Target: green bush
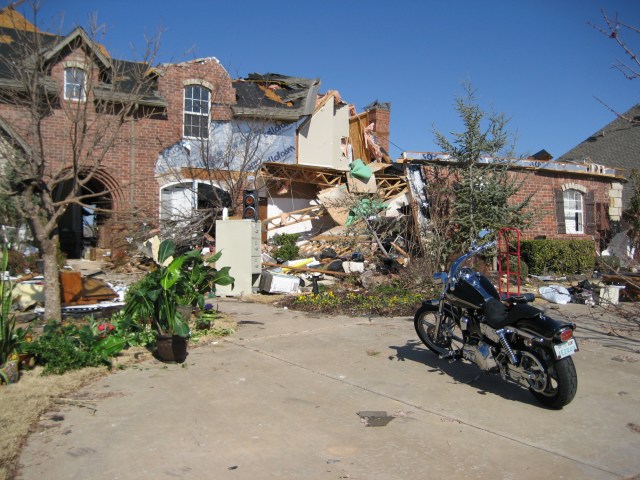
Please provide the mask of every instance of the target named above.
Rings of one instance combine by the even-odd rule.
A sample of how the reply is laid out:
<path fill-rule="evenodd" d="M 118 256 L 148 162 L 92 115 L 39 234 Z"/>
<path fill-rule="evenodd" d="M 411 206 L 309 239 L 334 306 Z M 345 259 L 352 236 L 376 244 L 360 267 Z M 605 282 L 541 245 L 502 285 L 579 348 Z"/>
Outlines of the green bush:
<path fill-rule="evenodd" d="M 92 322 L 88 325 L 78 326 L 72 323 L 62 324 L 52 320 L 44 328 L 44 332 L 37 340 L 24 344 L 24 352 L 35 356 L 39 364 L 44 365 L 43 374 L 62 374 L 70 370 L 74 370 L 92 366 L 111 365 L 110 358 L 122 350 L 126 343 L 125 339 L 116 334 L 111 333 L 114 327 L 106 322 Z"/>
<path fill-rule="evenodd" d="M 520 283 L 526 283 L 529 273 L 529 268 L 525 260 L 521 256 L 520 263 Z M 518 269 L 518 265 L 517 256 L 510 256 L 509 267 L 509 271 L 514 274 L 512 280 L 516 277 L 515 273 L 517 273 Z M 502 269 L 505 273 L 507 269 L 506 261 L 502 261 Z"/>
<path fill-rule="evenodd" d="M 568 274 L 583 273 L 593 269 L 595 262 L 595 251 L 594 242 L 590 240 L 529 240 L 521 242 L 521 255 L 528 266 L 531 274 L 537 275 L 554 273 L 559 274 Z"/>
<path fill-rule="evenodd" d="M 299 238 L 299 234 L 277 234 L 273 237 L 273 241 L 278 247 L 274 253 L 275 257 L 284 261 L 299 259 L 299 249 L 296 243 Z"/>

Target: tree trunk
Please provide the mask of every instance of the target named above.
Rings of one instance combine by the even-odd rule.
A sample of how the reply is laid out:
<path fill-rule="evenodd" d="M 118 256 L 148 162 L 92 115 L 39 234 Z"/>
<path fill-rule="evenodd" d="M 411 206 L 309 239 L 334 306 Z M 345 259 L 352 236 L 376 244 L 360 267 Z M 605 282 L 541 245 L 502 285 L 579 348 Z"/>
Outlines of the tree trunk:
<path fill-rule="evenodd" d="M 47 321 L 52 319 L 60 322 L 62 317 L 61 310 L 61 296 L 60 277 L 57 258 L 59 248 L 58 247 L 59 242 L 58 235 L 56 234 L 42 243 L 44 266 L 44 283 L 45 305 L 45 312 L 44 317 Z"/>

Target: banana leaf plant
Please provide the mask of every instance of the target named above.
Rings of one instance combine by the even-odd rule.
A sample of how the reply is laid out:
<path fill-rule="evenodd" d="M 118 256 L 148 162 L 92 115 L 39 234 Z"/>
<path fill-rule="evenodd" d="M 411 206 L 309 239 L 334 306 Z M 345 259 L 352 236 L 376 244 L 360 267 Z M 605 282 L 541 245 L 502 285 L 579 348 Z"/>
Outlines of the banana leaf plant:
<path fill-rule="evenodd" d="M 8 279 L 0 278 L 0 367 L 4 365 L 16 352 L 22 341 L 25 330 L 21 328 L 16 328 L 16 321 L 11 309 L 13 303 L 12 292 L 12 284 Z M 0 275 L 7 271 L 8 259 L 8 249 L 6 243 L 2 249 L 2 258 L 0 262 Z"/>
<path fill-rule="evenodd" d="M 188 317 L 184 319 L 177 306 L 196 303 L 204 306 L 204 294 L 209 291 L 214 292 L 216 285 L 231 285 L 235 279 L 229 275 L 230 267 L 224 267 L 218 270 L 212 266 L 222 256 L 220 251 L 205 261 L 199 251 L 193 250 L 171 259 L 176 251 L 175 243 L 169 239 L 160 244 L 158 256 L 158 268 L 148 274 L 130 288 L 125 299 L 126 305 L 124 311 L 125 316 L 141 322 L 150 321 L 159 334 L 189 337 Z"/>

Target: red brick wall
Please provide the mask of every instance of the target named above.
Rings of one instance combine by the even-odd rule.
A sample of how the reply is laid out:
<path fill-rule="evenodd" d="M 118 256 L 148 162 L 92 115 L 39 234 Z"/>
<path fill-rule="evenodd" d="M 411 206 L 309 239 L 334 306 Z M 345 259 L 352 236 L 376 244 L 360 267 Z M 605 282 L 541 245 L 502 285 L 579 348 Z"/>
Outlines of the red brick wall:
<path fill-rule="evenodd" d="M 389 141 L 390 129 L 390 110 L 386 110 L 378 108 L 375 108 L 367 112 L 367 124 L 374 123 L 374 131 L 378 143 L 385 151 L 388 155 L 390 143 Z"/>
<path fill-rule="evenodd" d="M 594 191 L 594 202 L 609 205 L 609 198 L 608 194 L 611 187 L 612 179 L 605 177 L 564 172 L 540 170 L 530 171 L 511 171 L 512 178 L 521 185 L 520 189 L 517 194 L 512 197 L 512 203 L 522 202 L 528 195 L 532 195 L 528 208 L 534 215 L 530 228 L 522 232 L 522 240 L 528 240 L 543 236 L 549 239 L 593 239 L 598 240 L 598 235 L 576 234 L 559 234 L 557 221 L 554 189 L 561 189 L 563 185 L 571 184 L 583 186 L 587 192 Z M 434 169 L 426 164 L 423 168 L 425 182 L 447 182 L 451 181 L 446 168 Z M 599 223 L 596 218 L 596 227 Z"/>
<path fill-rule="evenodd" d="M 533 172 L 518 172 L 512 174 L 517 181 L 523 181 L 521 189 L 513 198 L 514 202 L 522 201 L 528 194 L 533 194 L 530 204 L 529 209 L 534 211 L 534 217 L 531 227 L 523 232 L 523 239 L 533 239 L 539 236 L 544 236 L 548 239 L 593 239 L 594 235 L 580 234 L 558 234 L 554 189 L 561 189 L 564 184 L 575 184 L 583 186 L 589 191 L 594 191 L 596 203 L 602 203 L 609 204 L 608 192 L 611 187 L 611 178 L 591 176 L 572 173 L 537 170 Z"/>
<path fill-rule="evenodd" d="M 182 139 L 184 85 L 192 80 L 202 81 L 212 89 L 212 120 L 227 120 L 231 118 L 230 104 L 235 103 L 235 91 L 232 86 L 231 79 L 223 67 L 213 59 L 161 66 L 158 82 L 158 93 L 167 100 L 169 105 L 165 115 L 157 115 L 153 118 L 129 119 L 120 127 L 114 125 L 115 117 L 97 117 L 90 107 L 87 116 L 92 121 L 98 120 L 85 137 L 93 141 L 96 131 L 118 132 L 114 142 L 108 149 L 103 161 L 103 174 L 98 178 L 110 188 L 117 189 L 113 196 L 114 210 L 123 213 L 137 211 L 142 219 L 153 225 L 157 223 L 159 215 L 159 186 L 154 173 L 156 160 L 163 149 Z M 47 161 L 46 175 L 52 176 L 70 165 L 72 151 L 70 130 L 74 124 L 68 119 L 75 107 L 93 106 L 91 95 L 86 102 L 64 101 L 63 91 L 65 62 L 73 61 L 91 65 L 84 52 L 78 49 L 59 59 L 52 67 L 51 76 L 58 86 L 60 94 L 60 104 L 43 123 L 43 136 Z M 0 114 L 28 144 L 35 145 L 35 140 L 31 134 L 25 112 L 14 106 L 0 102 Z M 98 78 L 96 65 L 86 78 Z M 96 152 L 101 150 L 88 145 L 86 150 Z M 104 232 L 105 237 L 109 237 L 109 232 Z"/>

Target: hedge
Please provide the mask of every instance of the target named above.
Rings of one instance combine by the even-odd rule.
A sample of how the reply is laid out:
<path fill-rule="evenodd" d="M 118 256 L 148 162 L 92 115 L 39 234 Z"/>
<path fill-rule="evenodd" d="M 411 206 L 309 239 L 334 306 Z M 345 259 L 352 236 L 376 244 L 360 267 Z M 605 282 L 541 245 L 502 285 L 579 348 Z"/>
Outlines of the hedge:
<path fill-rule="evenodd" d="M 527 264 L 531 274 L 537 275 L 554 273 L 559 274 L 567 274 L 584 273 L 593 270 L 595 263 L 595 251 L 594 242 L 590 240 L 529 240 L 521 242 L 521 255 Z"/>

